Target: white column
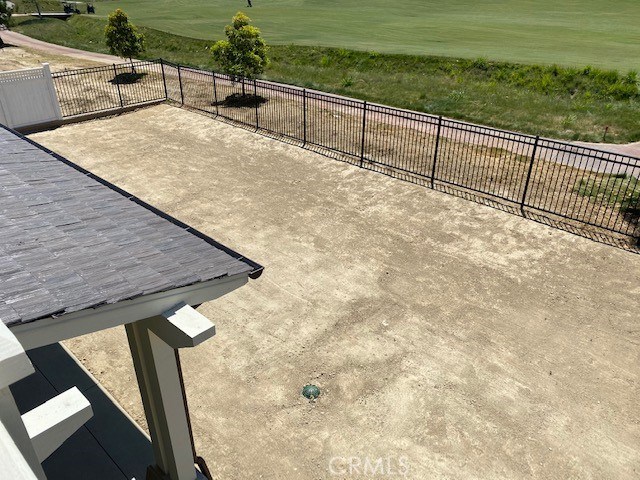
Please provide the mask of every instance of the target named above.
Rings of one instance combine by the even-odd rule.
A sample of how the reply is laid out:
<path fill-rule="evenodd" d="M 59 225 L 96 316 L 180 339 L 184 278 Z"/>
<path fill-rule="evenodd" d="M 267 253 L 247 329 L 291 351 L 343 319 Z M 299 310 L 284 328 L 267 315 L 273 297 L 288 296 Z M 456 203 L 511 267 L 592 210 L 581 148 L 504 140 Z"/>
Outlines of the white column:
<path fill-rule="evenodd" d="M 215 334 L 215 328 L 211 322 L 187 305 L 181 304 L 169 310 L 161 316 L 125 325 L 153 446 L 155 458 L 158 466 L 172 480 L 194 480 L 199 477 L 195 468 L 190 433 L 174 348 L 197 345 Z"/>
<path fill-rule="evenodd" d="M 13 383 L 32 374 L 34 369 L 23 348 L 15 337 L 0 320 L 0 424 L 2 424 L 0 442 L 8 443 L 5 447 L 9 449 L 4 453 L 15 452 L 16 446 L 29 468 L 21 468 L 24 478 L 31 478 L 32 475 L 39 479 L 44 479 L 45 475 L 28 433 L 9 387 Z M 9 471 L 16 459 L 10 458 L 0 458 L 0 473 Z"/>
<path fill-rule="evenodd" d="M 13 397 L 8 387 L 0 389 L 0 420 L 10 437 L 1 440 L 6 442 L 13 441 L 19 450 L 35 477 L 41 480 L 46 479 L 46 477 L 22 419 Z M 26 474 L 23 478 L 29 478 Z"/>
<path fill-rule="evenodd" d="M 88 401 L 79 390 L 75 387 L 59 395 L 21 416 L 9 387 L 13 383 L 32 374 L 34 369 L 22 346 L 8 328 L 0 321 L 0 479 L 45 479 L 45 474 L 40 463 L 52 453 L 92 416 L 92 410 Z"/>
<path fill-rule="evenodd" d="M 5 478 L 25 480 L 38 480 L 38 478 L 28 463 L 20 450 L 14 441 L 11 435 L 2 422 L 0 422 L 0 470 L 1 478 Z"/>

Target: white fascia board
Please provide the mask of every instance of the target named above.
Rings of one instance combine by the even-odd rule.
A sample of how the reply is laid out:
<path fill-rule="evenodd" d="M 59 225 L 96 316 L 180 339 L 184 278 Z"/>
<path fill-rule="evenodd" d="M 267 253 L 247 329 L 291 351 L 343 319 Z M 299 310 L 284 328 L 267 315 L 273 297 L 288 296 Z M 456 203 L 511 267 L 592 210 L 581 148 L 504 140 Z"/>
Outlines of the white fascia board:
<path fill-rule="evenodd" d="M 77 387 L 73 387 L 21 416 L 39 461 L 43 461 L 51 455 L 66 440 L 93 416 L 93 412 L 90 403 Z"/>
<path fill-rule="evenodd" d="M 10 329 L 25 350 L 36 348 L 79 336 L 160 315 L 181 302 L 192 306 L 216 299 L 240 287 L 248 282 L 248 273 L 213 280 L 154 294 L 146 295 L 134 299 L 63 315 L 58 318 L 48 318 L 24 324 L 15 325 Z"/>
<path fill-rule="evenodd" d="M 33 366 L 26 354 L 24 348 L 19 341 L 9 329 L 0 321 L 0 390 L 26 377 L 35 371 Z"/>

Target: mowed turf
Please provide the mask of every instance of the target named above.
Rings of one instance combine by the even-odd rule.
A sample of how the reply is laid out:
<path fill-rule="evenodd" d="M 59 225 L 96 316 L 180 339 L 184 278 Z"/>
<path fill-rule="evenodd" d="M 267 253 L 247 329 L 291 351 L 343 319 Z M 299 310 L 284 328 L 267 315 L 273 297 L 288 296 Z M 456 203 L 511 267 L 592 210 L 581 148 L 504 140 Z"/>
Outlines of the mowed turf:
<path fill-rule="evenodd" d="M 640 52 L 640 3 L 636 0 L 496 0 L 492 1 L 448 0 L 253 0 L 253 8 L 246 8 L 246 0 L 112 0 L 97 3 L 97 13 L 102 16 L 119 7 L 125 10 L 135 23 L 194 38 L 215 39 L 222 37 L 224 26 L 238 9 L 245 11 L 261 29 L 267 41 L 272 43 L 338 47 L 379 52 L 438 55 L 533 63 L 581 66 L 589 65 L 622 70 L 637 69 Z"/>
<path fill-rule="evenodd" d="M 394 106 L 546 137 L 596 142 L 603 141 L 605 132 L 607 142 L 622 143 L 640 140 L 639 95 L 637 85 L 637 74 L 623 74 L 591 68 L 562 67 L 490 62 L 484 60 L 431 56 L 379 54 L 327 47 L 272 45 L 270 50 L 271 64 L 265 73 L 264 78 Z M 12 29 L 41 40 L 84 50 L 109 53 L 104 41 L 105 19 L 85 15 L 73 17 L 67 21 L 23 17 L 15 19 Z M 149 59 L 163 58 L 167 60 L 208 69 L 218 70 L 210 52 L 211 41 L 183 37 L 146 27 L 140 27 L 146 38 L 146 51 L 139 57 Z"/>

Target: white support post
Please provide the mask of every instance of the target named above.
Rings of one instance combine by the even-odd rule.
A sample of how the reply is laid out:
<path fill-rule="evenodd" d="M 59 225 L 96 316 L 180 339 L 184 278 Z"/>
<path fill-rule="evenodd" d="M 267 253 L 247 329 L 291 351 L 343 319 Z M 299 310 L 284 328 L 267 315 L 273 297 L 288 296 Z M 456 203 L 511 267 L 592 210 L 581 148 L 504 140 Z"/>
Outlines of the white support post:
<path fill-rule="evenodd" d="M 70 436 L 92 416 L 92 410 L 88 401 L 76 387 L 69 390 L 21 416 L 9 386 L 34 372 L 34 368 L 20 343 L 10 330 L 0 321 L 0 479 L 46 479 L 41 462 L 52 453 Z"/>
<path fill-rule="evenodd" d="M 20 343 L 9 329 L 0 321 L 0 390 L 32 374 L 35 370 L 24 349 Z"/>
<path fill-rule="evenodd" d="M 151 437 L 157 466 L 172 480 L 194 480 L 199 477 L 195 467 L 189 426 L 181 384 L 175 349 L 187 346 L 194 346 L 214 335 L 216 329 L 211 322 L 186 304 L 178 304 L 160 316 L 151 318 L 126 325 L 127 334 Z"/>
<path fill-rule="evenodd" d="M 39 479 L 46 479 L 40 463 L 9 387 L 13 383 L 31 374 L 35 371 L 23 348 L 15 337 L 4 324 L 0 321 L 0 422 L 1 426 L 0 431 L 7 434 L 0 438 L 0 442 L 8 443 L 7 448 L 7 453 L 15 453 L 15 445 L 28 466 L 30 472 L 20 466 L 20 470 L 25 472 L 25 476 L 16 478 L 28 478 L 32 475 Z M 0 458 L 0 474 L 5 474 L 12 467 L 10 458 Z"/>
<path fill-rule="evenodd" d="M 2 422 L 0 422 L 0 471 L 4 478 L 26 480 L 38 480 L 38 478 L 28 463 L 20 450 L 14 441 L 11 435 Z"/>
<path fill-rule="evenodd" d="M 36 478 L 43 480 L 46 479 L 45 475 L 37 455 L 35 451 L 14 399 L 8 387 L 3 388 L 5 389 L 0 389 L 0 421 L 17 447 Z"/>

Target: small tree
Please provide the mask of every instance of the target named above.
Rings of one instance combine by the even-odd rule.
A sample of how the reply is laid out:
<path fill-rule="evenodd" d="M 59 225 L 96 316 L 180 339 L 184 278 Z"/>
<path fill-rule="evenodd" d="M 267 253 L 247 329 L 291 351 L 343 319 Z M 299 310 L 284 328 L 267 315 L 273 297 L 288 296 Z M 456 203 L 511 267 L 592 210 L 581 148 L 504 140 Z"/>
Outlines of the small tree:
<path fill-rule="evenodd" d="M 5 27 L 8 27 L 12 11 L 7 5 L 5 0 L 0 0 L 0 30 Z M 0 48 L 3 48 L 5 44 L 0 36 Z"/>
<path fill-rule="evenodd" d="M 228 40 L 222 40 L 215 43 L 212 48 L 213 57 L 225 72 L 235 77 L 239 76 L 243 78 L 242 87 L 242 95 L 246 96 L 244 78 L 252 79 L 264 72 L 269 63 L 267 52 L 268 48 L 261 36 L 260 30 L 250 24 L 251 19 L 242 12 L 238 12 L 232 19 L 232 24 L 225 27 L 225 34 Z"/>
<path fill-rule="evenodd" d="M 144 39 L 144 35 L 137 32 L 137 28 L 128 21 L 128 17 L 121 9 L 117 9 L 108 16 L 108 23 L 105 29 L 106 44 L 109 49 L 111 54 L 119 56 L 123 58 L 129 58 L 132 66 L 132 73 L 136 73 L 132 58 L 140 54 L 145 50 Z"/>

